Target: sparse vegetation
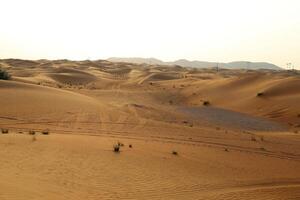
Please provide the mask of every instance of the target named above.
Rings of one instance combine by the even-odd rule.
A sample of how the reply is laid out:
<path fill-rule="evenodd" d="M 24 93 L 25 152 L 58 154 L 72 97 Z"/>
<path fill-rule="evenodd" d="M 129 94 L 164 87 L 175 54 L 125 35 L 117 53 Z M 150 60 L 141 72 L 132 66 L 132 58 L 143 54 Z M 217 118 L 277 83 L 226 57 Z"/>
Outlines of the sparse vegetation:
<path fill-rule="evenodd" d="M 124 144 L 118 141 L 118 144 L 116 144 L 120 147 L 125 145 Z"/>
<path fill-rule="evenodd" d="M 267 150 L 263 147 L 260 147 L 260 150 L 265 151 Z"/>
<path fill-rule="evenodd" d="M 224 150 L 225 152 L 229 152 L 229 151 L 226 147 Z"/>
<path fill-rule="evenodd" d="M 253 142 L 257 141 L 255 137 L 256 136 L 251 136 L 251 141 L 255 141 Z"/>
<path fill-rule="evenodd" d="M 49 135 L 49 130 L 43 130 L 42 133 L 44 135 Z"/>
<path fill-rule="evenodd" d="M 4 134 L 8 134 L 9 132 L 9 130 L 7 129 L 1 129 L 1 133 Z"/>
<path fill-rule="evenodd" d="M 260 97 L 264 95 L 264 93 L 263 92 L 259 92 L 258 94 L 257 92 L 257 97 Z"/>
<path fill-rule="evenodd" d="M 4 80 L 8 80 L 12 78 L 11 77 L 9 73 L 5 70 L 0 68 L 0 79 Z"/>
<path fill-rule="evenodd" d="M 205 106 L 209 106 L 210 104 L 210 102 L 208 101 L 203 101 L 203 105 Z"/>
<path fill-rule="evenodd" d="M 117 144 L 113 146 L 114 153 L 115 152 L 120 152 L 120 146 Z"/>
<path fill-rule="evenodd" d="M 133 145 L 129 144 L 129 148 L 132 148 L 132 146 Z"/>
<path fill-rule="evenodd" d="M 172 152 L 173 155 L 178 155 L 178 152 L 174 150 Z"/>
<path fill-rule="evenodd" d="M 29 135 L 35 135 L 35 131 L 34 130 L 30 130 L 29 133 Z"/>

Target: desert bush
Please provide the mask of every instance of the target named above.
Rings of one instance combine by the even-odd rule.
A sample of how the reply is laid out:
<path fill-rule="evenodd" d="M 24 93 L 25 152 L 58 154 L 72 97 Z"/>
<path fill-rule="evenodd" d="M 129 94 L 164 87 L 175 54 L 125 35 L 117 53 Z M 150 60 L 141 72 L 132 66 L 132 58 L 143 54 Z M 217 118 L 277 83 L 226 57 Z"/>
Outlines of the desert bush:
<path fill-rule="evenodd" d="M 251 136 L 251 141 L 257 141 L 255 137 L 256 136 Z"/>
<path fill-rule="evenodd" d="M 117 143 L 117 145 L 114 145 L 113 148 L 114 152 L 120 152 L 120 147 Z"/>
<path fill-rule="evenodd" d="M 265 151 L 267 150 L 263 147 L 260 147 L 260 150 Z"/>
<path fill-rule="evenodd" d="M 29 132 L 30 135 L 35 135 L 35 131 L 31 130 Z"/>
<path fill-rule="evenodd" d="M 210 102 L 208 101 L 203 101 L 203 105 L 206 106 L 210 105 Z"/>
<path fill-rule="evenodd" d="M 229 151 L 226 147 L 224 150 L 225 152 L 229 152 Z"/>
<path fill-rule="evenodd" d="M 1 129 L 1 133 L 4 134 L 8 134 L 9 132 L 9 130 L 7 129 Z"/>
<path fill-rule="evenodd" d="M 0 68 L 0 79 L 5 80 L 9 80 L 11 77 L 7 71 L 3 69 Z"/>
<path fill-rule="evenodd" d="M 129 148 L 132 148 L 132 146 L 133 145 L 129 144 Z"/>
<path fill-rule="evenodd" d="M 124 144 L 120 142 L 117 143 L 117 144 L 119 147 L 124 146 Z"/>
<path fill-rule="evenodd" d="M 257 92 L 257 97 L 260 97 L 264 95 L 264 93 L 263 92 L 259 92 L 258 94 Z"/>
<path fill-rule="evenodd" d="M 178 155 L 178 152 L 174 150 L 172 152 L 173 155 Z"/>
<path fill-rule="evenodd" d="M 49 130 L 43 130 L 42 133 L 44 135 L 49 135 Z"/>

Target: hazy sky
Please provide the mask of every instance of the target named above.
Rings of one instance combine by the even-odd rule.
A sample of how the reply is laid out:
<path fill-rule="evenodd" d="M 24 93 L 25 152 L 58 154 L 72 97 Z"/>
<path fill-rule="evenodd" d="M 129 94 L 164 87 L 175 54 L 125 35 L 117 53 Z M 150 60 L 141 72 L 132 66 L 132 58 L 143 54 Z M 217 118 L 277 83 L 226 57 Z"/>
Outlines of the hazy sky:
<path fill-rule="evenodd" d="M 166 61 L 184 58 L 192 60 L 200 60 L 225 62 L 239 60 L 262 61 L 271 62 L 280 66 L 285 66 L 287 62 L 291 62 L 300 69 L 300 0 L 76 0 L 0 0 L 0 58 L 12 57 L 16 58 L 35 59 L 45 58 L 52 59 L 66 58 L 71 59 L 98 59 L 112 57 L 155 57 Z"/>

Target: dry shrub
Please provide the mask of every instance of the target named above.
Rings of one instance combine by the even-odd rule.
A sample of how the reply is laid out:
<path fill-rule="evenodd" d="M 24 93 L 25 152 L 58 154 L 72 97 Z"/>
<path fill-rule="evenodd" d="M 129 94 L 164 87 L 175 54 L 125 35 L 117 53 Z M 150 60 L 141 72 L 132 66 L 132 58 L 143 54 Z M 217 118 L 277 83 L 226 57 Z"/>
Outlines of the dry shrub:
<path fill-rule="evenodd" d="M 9 132 L 9 130 L 7 129 L 1 129 L 1 133 L 4 134 L 8 134 Z"/>
<path fill-rule="evenodd" d="M 210 104 L 210 102 L 208 101 L 203 101 L 203 105 L 205 106 L 209 106 Z"/>

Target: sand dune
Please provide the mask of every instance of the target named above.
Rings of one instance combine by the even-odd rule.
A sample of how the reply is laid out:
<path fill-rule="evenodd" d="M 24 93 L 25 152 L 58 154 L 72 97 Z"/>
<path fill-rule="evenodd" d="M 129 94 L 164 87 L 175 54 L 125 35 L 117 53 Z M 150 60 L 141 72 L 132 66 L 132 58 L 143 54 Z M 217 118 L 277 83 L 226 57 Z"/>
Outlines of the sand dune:
<path fill-rule="evenodd" d="M 31 61 L 10 59 L 0 61 L 0 65 L 12 75 L 12 80 L 0 80 L 0 128 L 9 130 L 9 134 L 0 134 L 0 175 L 0 199 L 159 199 L 246 199 L 292 200 L 300 198 L 300 139 L 298 131 L 300 131 L 300 80 L 298 72 L 259 70 L 261 71 L 199 69 L 143 64 L 117 63 L 101 60 L 95 61 L 43 60 Z M 119 142 L 124 143 L 119 153 L 113 152 L 113 145 Z M 29 135 L 29 131 L 36 131 L 36 136 Z M 49 135 L 41 134 L 45 130 L 49 131 Z"/>

